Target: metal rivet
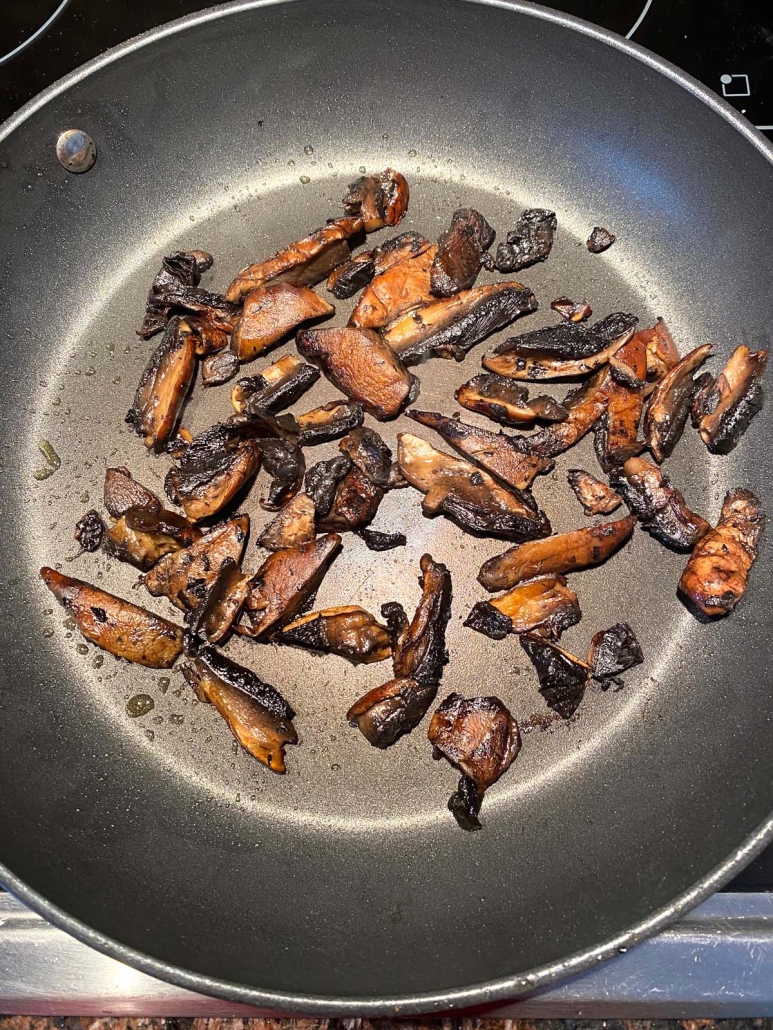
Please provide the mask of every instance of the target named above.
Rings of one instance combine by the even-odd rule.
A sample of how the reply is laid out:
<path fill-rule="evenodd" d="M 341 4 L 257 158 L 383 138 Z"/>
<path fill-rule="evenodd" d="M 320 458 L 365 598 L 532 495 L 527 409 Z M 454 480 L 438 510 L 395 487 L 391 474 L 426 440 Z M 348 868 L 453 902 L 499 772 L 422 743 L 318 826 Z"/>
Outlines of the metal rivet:
<path fill-rule="evenodd" d="M 96 161 L 97 153 L 96 146 L 93 140 L 85 131 L 78 129 L 69 129 L 62 132 L 58 138 L 56 146 L 57 157 L 62 166 L 71 173 L 82 173 L 90 170 Z"/>

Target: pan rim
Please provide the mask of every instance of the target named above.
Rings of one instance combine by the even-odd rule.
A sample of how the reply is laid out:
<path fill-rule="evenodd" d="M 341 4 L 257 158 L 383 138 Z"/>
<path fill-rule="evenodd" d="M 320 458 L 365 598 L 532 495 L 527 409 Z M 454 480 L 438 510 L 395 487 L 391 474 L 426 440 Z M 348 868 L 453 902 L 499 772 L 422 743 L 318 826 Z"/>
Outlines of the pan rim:
<path fill-rule="evenodd" d="M 0 882 L 25 905 L 59 928 L 94 949 L 147 974 L 201 994 L 219 997 L 270 1012 L 331 1016 L 383 1016 L 408 1015 L 464 1009 L 510 999 L 588 969 L 664 929 L 724 885 L 773 840 L 773 812 L 719 864 L 680 895 L 624 931 L 558 961 L 511 976 L 452 989 L 393 997 L 328 996 L 281 992 L 246 986 L 178 967 L 127 946 L 93 928 L 53 904 L 0 862 Z M 523 0 L 457 0 L 518 13 L 558 25 L 611 46 L 646 65 L 688 91 L 739 132 L 773 166 L 773 144 L 733 107 L 690 75 L 628 39 L 576 17 Z M 0 126 L 0 143 L 45 105 L 98 70 L 150 44 L 184 30 L 245 11 L 295 2 L 291 0 L 236 0 L 168 22 L 106 51 L 46 88 Z"/>

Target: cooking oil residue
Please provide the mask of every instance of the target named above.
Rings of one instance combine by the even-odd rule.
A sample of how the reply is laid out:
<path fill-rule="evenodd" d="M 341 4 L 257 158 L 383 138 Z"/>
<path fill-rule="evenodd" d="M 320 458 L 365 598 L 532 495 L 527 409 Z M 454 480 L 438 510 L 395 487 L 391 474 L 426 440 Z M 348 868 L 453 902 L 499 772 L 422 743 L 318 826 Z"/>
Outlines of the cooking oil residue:
<path fill-rule="evenodd" d="M 38 481 L 44 481 L 56 472 L 61 467 L 61 459 L 49 441 L 45 440 L 41 440 L 38 444 L 38 448 L 45 458 L 47 463 L 47 467 L 39 468 L 33 472 L 33 478 Z"/>
<path fill-rule="evenodd" d="M 147 694 L 136 694 L 126 703 L 126 711 L 129 716 L 133 718 L 143 716 L 152 711 L 155 705 L 153 698 Z"/>

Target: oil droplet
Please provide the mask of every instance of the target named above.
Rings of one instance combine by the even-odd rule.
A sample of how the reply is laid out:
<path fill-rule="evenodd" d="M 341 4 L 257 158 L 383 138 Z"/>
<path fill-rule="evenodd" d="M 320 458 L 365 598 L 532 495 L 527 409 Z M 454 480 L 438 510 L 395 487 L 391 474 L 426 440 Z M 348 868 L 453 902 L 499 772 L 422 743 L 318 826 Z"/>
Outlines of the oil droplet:
<path fill-rule="evenodd" d="M 89 502 L 89 491 L 84 491 L 79 498 L 79 503 L 85 504 Z"/>
<path fill-rule="evenodd" d="M 340 771 L 341 766 L 337 763 L 333 763 L 330 767 L 332 771 Z"/>
<path fill-rule="evenodd" d="M 155 738 L 155 732 L 151 729 L 146 729 L 144 732 L 147 739 L 152 742 Z"/>
<path fill-rule="evenodd" d="M 308 156 L 312 155 L 314 152 L 314 148 L 310 145 L 306 145 L 304 148 L 304 154 Z"/>
<path fill-rule="evenodd" d="M 327 165 L 327 167 L 332 169 L 333 167 L 333 166 L 332 162 L 328 162 Z"/>
<path fill-rule="evenodd" d="M 163 716 L 159 715 L 153 718 L 153 722 L 157 725 L 161 725 L 164 721 Z"/>
<path fill-rule="evenodd" d="M 126 711 L 129 716 L 134 718 L 146 715 L 154 709 L 154 700 L 150 695 L 144 694 L 137 694 L 130 699 L 126 705 Z"/>
<path fill-rule="evenodd" d="M 293 167 L 295 166 L 295 161 L 292 159 L 291 158 L 288 162 L 288 166 Z"/>
<path fill-rule="evenodd" d="M 408 152 L 408 158 L 412 158 L 417 156 L 417 151 L 414 149 L 410 149 Z"/>
<path fill-rule="evenodd" d="M 61 404 L 61 397 L 57 397 L 52 402 L 53 406 L 60 406 Z"/>
<path fill-rule="evenodd" d="M 65 629 L 71 630 L 75 629 L 76 625 L 73 619 L 69 617 L 63 621 L 63 625 Z"/>
<path fill-rule="evenodd" d="M 104 661 L 104 656 L 100 654 L 96 654 L 92 660 L 92 664 L 93 668 L 98 669 L 103 665 Z"/>
<path fill-rule="evenodd" d="M 47 638 L 49 638 L 53 636 L 54 632 L 53 628 L 47 627 L 43 632 L 43 636 Z"/>
<path fill-rule="evenodd" d="M 106 345 L 106 350 L 111 353 L 115 351 L 115 344 L 111 341 L 109 341 Z"/>
<path fill-rule="evenodd" d="M 169 687 L 170 683 L 170 678 L 165 676 L 159 677 L 158 682 L 159 689 L 161 690 L 162 694 L 166 693 Z"/>
<path fill-rule="evenodd" d="M 55 471 L 53 468 L 47 467 L 49 468 L 42 468 L 38 469 L 33 472 L 33 478 L 38 481 L 43 481 L 53 475 Z"/>
<path fill-rule="evenodd" d="M 89 653 L 88 646 L 84 643 L 79 643 L 76 647 L 76 651 L 80 654 L 85 655 Z"/>
<path fill-rule="evenodd" d="M 301 175 L 303 176 L 300 176 L 300 182 L 305 185 L 305 184 L 309 184 L 311 181 L 310 177 L 305 175 Z"/>
<path fill-rule="evenodd" d="M 86 376 L 92 376 L 96 374 L 96 370 L 93 366 L 89 366 L 84 372 L 85 377 Z"/>
<path fill-rule="evenodd" d="M 169 716 L 169 722 L 174 725 L 181 725 L 184 721 L 184 716 L 179 714 L 174 713 Z"/>
<path fill-rule="evenodd" d="M 112 383 L 115 385 L 119 385 L 121 382 L 121 377 L 122 376 L 118 375 L 112 379 Z"/>
<path fill-rule="evenodd" d="M 48 464 L 56 471 L 61 465 L 61 459 L 58 455 L 48 440 L 41 440 L 38 444 L 39 449 L 45 458 Z"/>
<path fill-rule="evenodd" d="M 382 140 L 385 141 L 389 140 L 389 135 L 388 133 L 384 133 L 383 135 L 382 133 Z"/>
<path fill-rule="evenodd" d="M 359 169 L 358 169 L 361 174 L 365 174 L 366 170 L 365 166 L 360 166 Z"/>

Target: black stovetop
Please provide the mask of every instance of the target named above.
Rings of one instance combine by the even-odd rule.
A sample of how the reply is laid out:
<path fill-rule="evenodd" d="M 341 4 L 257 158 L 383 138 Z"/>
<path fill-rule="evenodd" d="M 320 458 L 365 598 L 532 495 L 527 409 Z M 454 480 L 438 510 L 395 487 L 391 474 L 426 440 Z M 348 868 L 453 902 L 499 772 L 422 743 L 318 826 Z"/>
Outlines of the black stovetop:
<path fill-rule="evenodd" d="M 726 99 L 773 139 L 773 2 L 769 0 L 559 0 L 550 5 L 623 34 L 688 71 Z M 46 86 L 104 50 L 160 24 L 212 5 L 208 0 L 58 0 L 27 0 L 6 5 L 0 16 L 0 122 Z M 726 889 L 748 891 L 773 891 L 773 847 L 769 848 Z"/>

